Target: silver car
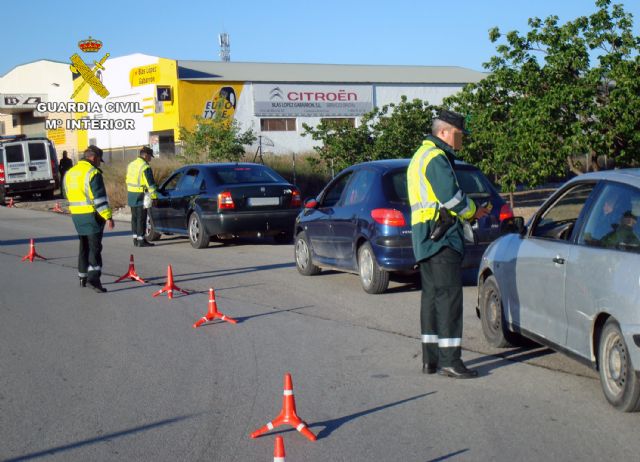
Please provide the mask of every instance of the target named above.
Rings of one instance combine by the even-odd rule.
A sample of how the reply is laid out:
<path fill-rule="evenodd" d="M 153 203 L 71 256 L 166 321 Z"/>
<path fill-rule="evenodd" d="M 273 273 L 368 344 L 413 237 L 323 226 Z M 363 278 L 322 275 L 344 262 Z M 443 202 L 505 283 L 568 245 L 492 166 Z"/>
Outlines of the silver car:
<path fill-rule="evenodd" d="M 478 274 L 478 312 L 486 340 L 495 347 L 507 347 L 522 335 L 588 364 L 598 370 L 605 397 L 615 408 L 628 412 L 640 410 L 640 222 L 640 169 L 626 169 L 585 174 L 570 180 L 547 200 L 525 226 L 522 218 L 517 217 L 503 225 L 508 233 L 492 243 L 483 255 Z"/>

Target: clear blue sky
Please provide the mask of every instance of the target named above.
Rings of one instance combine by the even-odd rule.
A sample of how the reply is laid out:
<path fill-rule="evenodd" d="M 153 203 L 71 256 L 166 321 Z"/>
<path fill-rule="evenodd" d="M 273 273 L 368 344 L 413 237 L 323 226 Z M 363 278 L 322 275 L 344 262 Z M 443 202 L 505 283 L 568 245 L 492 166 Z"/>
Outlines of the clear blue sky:
<path fill-rule="evenodd" d="M 17 65 L 40 59 L 48 59 L 66 62 L 77 49 L 77 42 L 90 35 L 103 41 L 103 50 L 115 57 L 137 52 L 175 59 L 219 60 L 218 34 L 226 31 L 230 36 L 232 61 L 255 62 L 420 65 L 451 65 L 483 70 L 482 64 L 495 54 L 495 45 L 488 41 L 488 30 L 496 25 L 504 32 L 512 30 L 528 31 L 527 19 L 535 16 L 543 18 L 555 13 L 564 22 L 596 11 L 595 0 L 414 0 L 353 0 L 290 1 L 286 0 L 240 0 L 223 2 L 211 0 L 154 1 L 142 0 L 67 1 L 63 0 L 8 0 L 3 2 L 0 11 L 2 15 L 0 61 L 0 77 Z M 640 0 L 619 1 L 634 17 L 634 33 L 640 36 Z"/>

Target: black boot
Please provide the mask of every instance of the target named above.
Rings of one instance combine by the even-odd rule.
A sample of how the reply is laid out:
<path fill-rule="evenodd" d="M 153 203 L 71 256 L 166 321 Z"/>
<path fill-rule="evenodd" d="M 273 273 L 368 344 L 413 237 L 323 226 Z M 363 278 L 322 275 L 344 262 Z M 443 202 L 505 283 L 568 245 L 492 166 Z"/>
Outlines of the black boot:
<path fill-rule="evenodd" d="M 86 287 L 87 281 L 87 277 L 79 277 L 79 283 L 80 287 Z"/>
<path fill-rule="evenodd" d="M 134 247 L 138 247 L 139 246 L 139 242 L 137 238 L 133 238 Z"/>
<path fill-rule="evenodd" d="M 103 287 L 100 281 L 101 280 L 90 280 L 88 281 L 87 281 L 89 286 L 96 292 L 98 293 L 102 293 L 107 292 L 107 289 Z"/>
<path fill-rule="evenodd" d="M 473 378 L 478 376 L 478 371 L 469 369 L 461 362 L 453 366 L 446 367 L 442 367 L 438 370 L 438 374 L 448 377 L 459 379 L 464 379 Z"/>

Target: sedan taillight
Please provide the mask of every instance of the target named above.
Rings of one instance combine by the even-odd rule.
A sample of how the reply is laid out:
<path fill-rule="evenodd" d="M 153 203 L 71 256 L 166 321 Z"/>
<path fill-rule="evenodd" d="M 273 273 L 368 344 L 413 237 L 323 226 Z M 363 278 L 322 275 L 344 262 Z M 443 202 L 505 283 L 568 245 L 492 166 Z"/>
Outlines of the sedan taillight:
<path fill-rule="evenodd" d="M 403 214 L 401 211 L 394 209 L 373 209 L 371 212 L 371 217 L 379 224 L 397 227 L 401 227 L 407 225 Z"/>
<path fill-rule="evenodd" d="M 501 207 L 499 215 L 499 220 L 502 221 L 511 218 L 513 218 L 514 214 L 512 209 L 511 209 L 510 205 L 505 203 L 502 207 Z"/>
<path fill-rule="evenodd" d="M 302 206 L 301 194 L 299 193 L 301 192 L 296 189 L 292 189 L 292 196 L 290 204 L 291 208 L 298 208 Z"/>
<path fill-rule="evenodd" d="M 221 210 L 225 210 L 234 209 L 235 207 L 231 193 L 229 191 L 225 191 L 219 194 L 218 195 L 218 209 Z"/>
<path fill-rule="evenodd" d="M 0 163 L 0 184 L 4 184 L 5 182 L 5 175 L 4 164 L 2 163 Z"/>

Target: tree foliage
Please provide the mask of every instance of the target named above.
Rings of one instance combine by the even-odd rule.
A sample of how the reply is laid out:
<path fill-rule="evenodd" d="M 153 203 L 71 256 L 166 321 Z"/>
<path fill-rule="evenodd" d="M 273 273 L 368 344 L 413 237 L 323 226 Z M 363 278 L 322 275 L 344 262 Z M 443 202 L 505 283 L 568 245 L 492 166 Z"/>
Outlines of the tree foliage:
<path fill-rule="evenodd" d="M 302 136 L 310 136 L 313 140 L 321 142 L 314 149 L 323 160 L 334 166 L 337 171 L 356 163 L 373 160 L 410 157 L 423 140 L 424 136 L 430 129 L 434 108 L 427 103 L 418 99 L 409 100 L 403 95 L 400 102 L 385 105 L 381 108 L 375 108 L 363 116 L 359 125 L 355 127 L 347 123 L 339 123 L 335 120 L 323 120 L 315 128 L 303 123 L 304 132 Z"/>
<path fill-rule="evenodd" d="M 188 162 L 223 161 L 238 161 L 245 155 L 245 146 L 253 144 L 257 139 L 252 129 L 242 132 L 239 123 L 234 119 L 219 117 L 208 119 L 196 116 L 197 125 L 192 132 L 182 126 L 180 130 L 184 145 L 182 155 Z"/>
<path fill-rule="evenodd" d="M 625 12 L 621 5 L 612 5 L 610 0 L 596 0 L 596 13 L 560 25 L 557 16 L 529 19 L 530 30 L 525 35 L 513 30 L 503 37 L 497 27 L 489 32 L 491 42 L 500 42 L 496 49 L 497 53 L 484 67 L 491 73 L 479 83 L 466 86 L 464 90 L 444 102 L 456 110 L 471 115 L 469 125 L 472 135 L 465 144 L 463 155 L 472 161 L 479 162 L 484 170 L 496 174 L 505 190 L 513 191 L 517 183 L 539 184 L 554 176 L 563 176 L 568 169 L 575 173 L 599 169 L 598 159 L 604 156 L 615 159 L 618 165 L 636 164 L 640 158 L 640 38 L 632 34 L 632 16 Z"/>

